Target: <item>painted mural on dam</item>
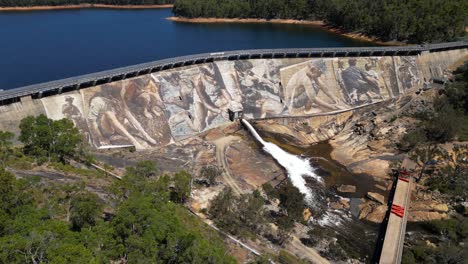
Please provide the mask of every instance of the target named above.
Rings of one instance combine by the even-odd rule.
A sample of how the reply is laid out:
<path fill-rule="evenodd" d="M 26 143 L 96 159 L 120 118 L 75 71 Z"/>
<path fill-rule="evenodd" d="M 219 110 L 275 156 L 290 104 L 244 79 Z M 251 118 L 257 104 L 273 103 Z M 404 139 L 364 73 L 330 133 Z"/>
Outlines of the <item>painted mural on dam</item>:
<path fill-rule="evenodd" d="M 133 145 L 138 149 L 143 149 L 159 145 L 165 145 L 172 140 L 170 131 L 165 116 L 164 105 L 159 94 L 159 86 L 148 76 L 136 78 L 95 87 L 75 92 L 41 99 L 49 118 L 56 119 L 67 118 L 73 121 L 87 141 L 96 147 L 128 145 Z"/>
<path fill-rule="evenodd" d="M 161 87 L 161 97 L 164 102 L 167 113 L 168 123 L 174 137 L 178 139 L 190 135 L 201 132 L 209 128 L 220 124 L 228 120 L 228 112 L 227 110 L 232 102 L 232 98 L 225 86 L 219 69 L 216 64 L 211 63 L 198 67 L 193 67 L 182 70 L 162 73 L 153 75 L 153 80 Z"/>
<path fill-rule="evenodd" d="M 182 70 L 162 72 L 152 75 L 155 82 L 161 86 L 161 96 L 168 114 L 168 122 L 174 138 L 180 138 L 200 132 L 228 121 L 228 109 L 235 111 L 243 111 L 246 118 L 260 118 L 280 115 L 284 113 L 285 108 L 281 101 L 280 77 L 279 72 L 282 64 L 282 60 L 246 60 L 242 61 L 227 61 L 205 64 L 201 66 L 188 67 Z"/>
<path fill-rule="evenodd" d="M 284 101 L 289 114 L 298 115 L 303 115 L 317 113 L 325 111 L 334 111 L 342 109 L 343 101 L 342 91 L 338 88 L 331 61 L 323 59 L 317 59 L 304 62 L 281 69 L 280 73 L 282 81 L 282 93 L 284 97 Z"/>
<path fill-rule="evenodd" d="M 138 149 L 143 149 L 151 146 L 164 145 L 168 143 L 172 140 L 164 109 L 164 105 L 159 94 L 159 86 L 148 76 L 141 77 L 104 85 L 89 89 L 82 90 L 84 109 L 89 129 L 92 135 L 92 139 L 95 146 L 120 145 L 124 145 L 129 144 L 133 145 Z"/>
<path fill-rule="evenodd" d="M 232 66 L 231 71 L 234 76 L 236 81 L 234 83 L 241 94 L 242 101 L 241 102 L 244 113 L 247 118 L 263 118 L 273 116 L 283 115 L 287 109 L 285 107 L 282 100 L 281 87 L 280 70 L 287 61 L 285 60 L 246 60 L 231 62 Z"/>
<path fill-rule="evenodd" d="M 371 103 L 395 97 L 402 93 L 406 90 L 421 84 L 416 63 L 414 58 L 369 57 L 367 58 L 343 58 L 315 59 L 282 68 L 280 72 L 282 83 L 282 92 L 289 114 L 304 115 L 341 110 Z"/>
<path fill-rule="evenodd" d="M 82 96 L 80 92 L 76 91 L 62 95 L 42 98 L 41 101 L 44 107 L 47 116 L 53 120 L 57 120 L 65 118 L 71 120 L 78 129 L 88 143 L 93 144 L 91 136 L 83 109 L 83 103 Z"/>
<path fill-rule="evenodd" d="M 221 61 L 173 69 L 76 91 L 35 100 L 30 97 L 21 97 L 21 102 L 0 106 L 0 130 L 8 130 L 19 134 L 18 125 L 21 119 L 29 115 L 45 114 L 52 119 L 68 118 L 78 127 L 85 140 L 95 147 L 134 145 L 138 150 L 162 146 L 194 135 L 228 122 L 228 110 L 243 111 L 245 119 L 281 116 L 296 116 L 331 112 L 348 109 L 387 99 L 396 97 L 410 89 L 423 87 L 433 77 L 439 76 L 460 57 L 467 56 L 465 51 L 451 51 L 437 55 L 432 53 L 419 56 L 387 57 L 288 59 L 260 59 L 229 61 Z M 449 58 L 441 54 L 450 54 Z"/>

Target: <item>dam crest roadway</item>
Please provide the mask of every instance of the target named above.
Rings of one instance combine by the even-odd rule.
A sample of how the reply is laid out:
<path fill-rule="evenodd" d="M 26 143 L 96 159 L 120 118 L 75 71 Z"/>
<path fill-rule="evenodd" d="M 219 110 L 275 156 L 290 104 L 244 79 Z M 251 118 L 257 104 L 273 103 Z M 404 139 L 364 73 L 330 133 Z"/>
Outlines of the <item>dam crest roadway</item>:
<path fill-rule="evenodd" d="M 152 73 L 175 68 L 217 61 L 230 60 L 289 58 L 353 57 L 378 56 L 406 56 L 457 49 L 468 48 L 468 41 L 464 41 L 432 44 L 405 46 L 362 47 L 319 48 L 303 49 L 275 49 L 249 50 L 209 53 L 185 56 L 161 60 L 125 67 L 59 80 L 16 88 L 0 92 L 0 105 L 3 105 L 19 101 L 21 97 L 28 96 L 35 98 L 39 98 L 103 84 Z"/>

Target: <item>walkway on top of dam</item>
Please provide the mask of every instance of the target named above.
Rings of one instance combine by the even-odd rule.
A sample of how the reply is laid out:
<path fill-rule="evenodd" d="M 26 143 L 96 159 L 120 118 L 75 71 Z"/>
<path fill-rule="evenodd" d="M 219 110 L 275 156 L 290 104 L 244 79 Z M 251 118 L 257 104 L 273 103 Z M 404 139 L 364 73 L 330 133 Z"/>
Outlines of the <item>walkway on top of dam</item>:
<path fill-rule="evenodd" d="M 382 241 L 378 241 L 377 247 L 381 246 L 380 257 L 378 261 L 379 264 L 389 264 L 400 263 L 402 255 L 407 221 L 411 199 L 412 177 L 410 171 L 414 171 L 417 165 L 412 161 L 405 157 L 397 176 L 393 196 L 388 204 L 388 212 L 384 220 L 387 223 L 384 236 Z"/>
<path fill-rule="evenodd" d="M 274 49 L 252 50 L 221 52 L 209 53 L 187 56 L 166 59 L 105 71 L 49 82 L 21 87 L 4 91 L 0 91 L 0 105 L 11 104 L 9 103 L 19 102 L 21 97 L 27 96 L 31 96 L 35 99 L 43 97 L 62 93 L 112 82 L 147 74 L 180 67 L 225 60 L 263 59 L 278 58 L 305 58 L 328 57 L 354 57 L 377 56 L 403 56 L 416 55 L 426 52 L 435 52 L 456 49 L 461 49 L 468 48 L 468 41 L 453 42 L 432 44 L 404 46 L 360 47 L 324 48 L 296 49 Z"/>

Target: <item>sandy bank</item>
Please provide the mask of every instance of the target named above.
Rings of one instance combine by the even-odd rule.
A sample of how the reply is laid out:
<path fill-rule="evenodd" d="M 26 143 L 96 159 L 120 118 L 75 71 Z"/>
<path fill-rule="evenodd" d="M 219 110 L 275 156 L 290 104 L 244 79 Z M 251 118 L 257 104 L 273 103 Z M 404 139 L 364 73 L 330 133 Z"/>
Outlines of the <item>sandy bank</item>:
<path fill-rule="evenodd" d="M 48 6 L 41 6 L 19 7 L 0 7 L 0 12 L 5 11 L 31 11 L 52 10 L 78 9 L 94 8 L 109 9 L 154 9 L 167 8 L 171 8 L 174 6 L 172 5 L 116 5 L 93 4 L 82 4 L 78 5 L 70 5 Z"/>
<path fill-rule="evenodd" d="M 263 19 L 258 19 L 248 18 L 244 19 L 234 18 L 195 18 L 173 17 L 169 17 L 166 19 L 177 22 L 194 23 L 264 23 L 287 24 L 304 24 L 321 26 L 325 24 L 321 21 L 310 21 L 304 20 L 282 19 L 269 19 L 271 20 Z"/>
<path fill-rule="evenodd" d="M 405 43 L 396 41 L 382 41 L 375 37 L 368 36 L 361 33 L 351 32 L 346 32 L 338 28 L 330 26 L 323 21 L 311 20 L 305 20 L 283 19 L 273 19 L 269 20 L 265 19 L 254 19 L 250 18 L 246 19 L 230 18 L 195 18 L 173 17 L 169 17 L 166 19 L 177 22 L 190 23 L 263 23 L 286 24 L 293 24 L 312 25 L 321 27 L 331 32 L 351 38 L 362 41 L 372 42 L 381 45 L 405 45 Z"/>

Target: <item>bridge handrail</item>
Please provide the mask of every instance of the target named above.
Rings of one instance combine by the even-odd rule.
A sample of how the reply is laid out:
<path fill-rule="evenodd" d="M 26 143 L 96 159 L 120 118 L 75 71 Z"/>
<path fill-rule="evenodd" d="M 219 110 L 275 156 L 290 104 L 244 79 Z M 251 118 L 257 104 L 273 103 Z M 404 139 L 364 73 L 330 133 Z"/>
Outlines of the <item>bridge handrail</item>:
<path fill-rule="evenodd" d="M 268 56 L 272 57 L 276 55 L 285 57 L 289 54 L 297 55 L 302 54 L 306 54 L 308 58 L 318 54 L 327 54 L 333 56 L 346 56 L 353 53 L 371 53 L 380 52 L 383 56 L 387 52 L 415 52 L 418 54 L 424 51 L 437 51 L 443 49 L 464 48 L 468 48 L 468 40 L 444 43 L 403 46 L 357 47 L 317 48 L 272 49 L 242 50 L 208 53 L 175 57 L 113 69 L 84 75 L 20 87 L 0 92 L 0 102 L 10 99 L 30 95 L 56 90 L 67 87 L 71 87 L 96 81 L 110 79 L 122 76 L 122 80 L 128 74 L 138 74 L 143 71 L 161 71 L 164 67 L 173 68 L 183 66 L 190 62 L 194 64 L 207 62 L 207 60 L 212 61 L 235 59 L 245 56 Z"/>

